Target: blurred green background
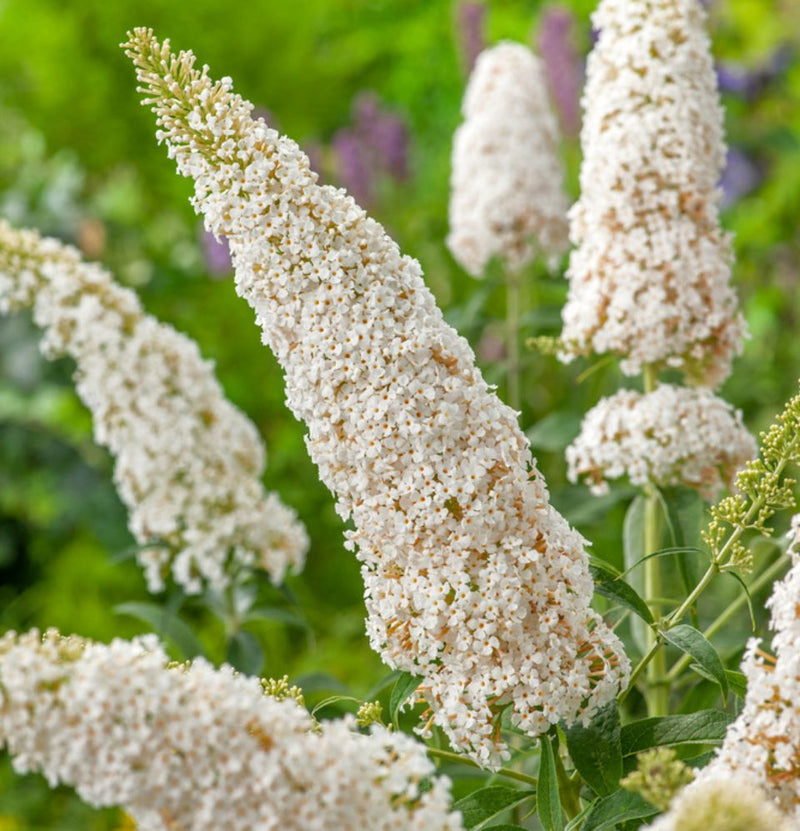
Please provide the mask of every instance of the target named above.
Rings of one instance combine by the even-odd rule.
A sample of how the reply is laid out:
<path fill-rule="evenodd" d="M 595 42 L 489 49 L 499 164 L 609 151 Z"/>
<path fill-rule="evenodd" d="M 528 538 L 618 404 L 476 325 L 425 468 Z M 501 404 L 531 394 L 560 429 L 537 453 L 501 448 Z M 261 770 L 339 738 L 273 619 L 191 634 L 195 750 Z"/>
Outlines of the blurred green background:
<path fill-rule="evenodd" d="M 187 201 L 192 189 L 153 140 L 153 116 L 138 103 L 131 67 L 118 47 L 129 27 L 146 25 L 210 65 L 214 76 L 232 75 L 237 90 L 267 112 L 267 119 L 306 148 L 324 180 L 351 188 L 408 253 L 418 258 L 448 318 L 472 343 L 488 379 L 503 388 L 502 274 L 493 272 L 480 284 L 462 273 L 445 248 L 450 149 L 465 83 L 470 46 L 462 24 L 472 19 L 472 38 L 538 43 L 554 6 L 529 0 L 492 0 L 476 10 L 441 0 L 258 0 L 237 4 L 188 0 L 0 0 L 0 215 L 76 244 L 140 292 L 147 309 L 197 339 L 231 398 L 259 425 L 270 451 L 266 483 L 298 510 L 313 539 L 306 569 L 281 592 L 264 583 L 259 589 L 274 615 L 247 625 L 250 669 L 274 676 L 288 674 L 305 688 L 312 703 L 336 691 L 365 696 L 387 673 L 364 637 L 362 588 L 356 561 L 342 546 L 342 525 L 304 450 L 303 429 L 285 409 L 281 375 L 269 351 L 262 347 L 248 307 L 235 296 L 223 252 L 211 246 Z M 27 318 L 0 320 L 0 627 L 52 627 L 103 640 L 149 630 L 146 622 L 113 611 L 121 602 L 151 602 L 138 567 L 125 553 L 132 543 L 111 480 L 111 459 L 91 442 L 91 421 L 72 389 L 69 362 L 46 363 L 38 355 L 38 334 Z M 734 233 L 738 259 L 735 278 L 752 336 L 722 394 L 741 408 L 752 430 L 763 428 L 794 389 L 800 372 L 800 74 L 800 9 L 790 0 L 712 0 L 707 4 L 731 147 L 723 222 Z M 578 382 L 589 361 L 566 366 L 532 351 L 526 355 L 523 419 L 558 506 L 593 543 L 595 553 L 619 565 L 621 522 L 631 490 L 619 486 L 607 499 L 591 499 L 584 488 L 565 487 L 563 451 L 587 408 L 624 381 L 608 364 Z M 65 791 L 50 792 L 39 776 L 14 776 L 7 758 L 0 756 L 0 830 L 126 828 L 116 811 L 95 812 Z M 557 333 L 566 281 L 531 267 L 522 337 Z M 226 658 L 225 632 L 202 604 L 164 597 L 197 634 L 210 659 Z M 566 48 L 578 79 L 591 41 L 589 0 L 564 1 L 557 7 L 570 13 Z M 574 199 L 580 153 L 574 131 L 563 142 L 569 185 Z M 727 603 L 724 587 L 710 605 Z"/>

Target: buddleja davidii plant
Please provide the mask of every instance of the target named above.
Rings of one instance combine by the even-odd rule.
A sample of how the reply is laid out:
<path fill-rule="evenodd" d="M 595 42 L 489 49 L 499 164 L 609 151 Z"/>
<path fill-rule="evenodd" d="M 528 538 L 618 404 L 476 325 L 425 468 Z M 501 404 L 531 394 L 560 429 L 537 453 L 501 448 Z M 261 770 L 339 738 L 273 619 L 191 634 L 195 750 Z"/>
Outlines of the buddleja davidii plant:
<path fill-rule="evenodd" d="M 613 576 L 602 567 L 594 571 L 600 593 L 643 620 L 653 633 L 653 645 L 633 670 L 628 688 L 587 724 L 555 730 L 542 748 L 538 786 L 538 818 L 546 829 L 580 828 L 586 831 L 613 827 L 628 820 L 633 828 L 662 814 L 664 820 L 653 829 L 687 829 L 689 819 L 719 817 L 712 828 L 749 828 L 744 819 L 752 817 L 756 827 L 791 827 L 792 808 L 786 799 L 778 806 L 765 782 L 782 794 L 796 788 L 796 733 L 790 699 L 767 686 L 777 660 L 751 641 L 739 672 L 728 668 L 710 640 L 749 600 L 750 594 L 766 588 L 787 568 L 788 553 L 777 558 L 746 586 L 741 578 L 753 569 L 753 534 L 771 538 L 775 531 L 768 523 L 777 512 L 796 508 L 795 481 L 789 470 L 800 463 L 800 394 L 793 397 L 761 438 L 761 454 L 735 477 L 735 492 L 710 509 L 709 522 L 700 535 L 706 543 L 709 566 L 682 602 L 658 620 L 622 575 Z M 729 705 L 733 695 L 750 709 L 735 720 L 730 708 L 692 710 L 692 696 L 686 696 L 684 712 L 625 722 L 626 700 L 656 652 L 670 644 L 682 653 L 666 673 L 665 685 L 673 693 L 683 686 L 681 675 L 690 667 L 702 683 L 713 682 Z M 702 631 L 683 622 L 715 577 L 727 573 L 736 574 L 744 591 Z M 788 615 L 793 590 L 785 586 L 797 567 L 778 585 L 770 605 Z M 783 659 L 785 676 L 793 659 L 786 648 L 789 641 L 786 624 L 772 622 L 778 636 L 778 664 Z M 731 747 L 758 759 L 743 774 L 728 758 L 736 756 Z M 790 714 L 776 717 L 766 740 L 756 730 L 773 711 Z M 753 691 L 749 689 L 756 664 L 766 681 Z M 784 723 L 788 733 L 782 740 L 774 735 Z M 698 784 L 683 795 L 683 789 L 696 779 Z M 723 746 L 717 757 L 707 749 Z M 767 715 L 754 716 L 758 704 Z M 763 775 L 757 765 L 765 758 Z M 734 816 L 738 824 L 724 825 Z M 747 749 L 759 742 L 758 752 Z M 703 768 L 713 758 L 708 772 Z"/>

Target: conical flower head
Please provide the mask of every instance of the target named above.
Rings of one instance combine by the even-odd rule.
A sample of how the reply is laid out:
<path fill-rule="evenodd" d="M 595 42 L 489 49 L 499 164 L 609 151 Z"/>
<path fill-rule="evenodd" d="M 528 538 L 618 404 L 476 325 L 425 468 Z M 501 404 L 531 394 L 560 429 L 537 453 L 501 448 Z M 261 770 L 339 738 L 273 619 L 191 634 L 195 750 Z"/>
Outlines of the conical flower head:
<path fill-rule="evenodd" d="M 703 11 L 698 0 L 602 0 L 593 20 L 601 35 L 589 59 L 583 105 L 581 197 L 570 213 L 570 234 L 575 247 L 569 265 L 570 292 L 563 312 L 565 357 L 592 352 L 620 355 L 624 373 L 637 374 L 644 365 L 681 368 L 691 381 L 715 387 L 729 374 L 732 358 L 741 351 L 744 326 L 730 282 L 731 240 L 719 227 L 717 186 L 725 160 L 720 108 Z"/>
<path fill-rule="evenodd" d="M 370 641 L 388 664 L 422 677 L 420 690 L 433 708 L 432 718 L 455 744 L 486 765 L 504 751 L 498 728 L 505 709 L 514 723 L 534 736 L 558 721 L 586 718 L 614 696 L 628 669 L 620 643 L 590 606 L 593 588 L 583 540 L 553 508 L 513 411 L 498 400 L 481 377 L 467 342 L 445 323 L 415 261 L 401 255 L 395 243 L 341 190 L 319 186 L 298 146 L 250 116 L 251 106 L 232 92 L 229 79 L 215 84 L 187 52 L 175 56 L 147 30 L 136 30 L 127 45 L 143 91 L 158 116 L 160 131 L 180 172 L 195 179 L 195 206 L 204 213 L 209 229 L 230 239 L 238 291 L 253 307 L 267 342 L 285 371 L 288 405 L 308 426 L 307 446 L 322 479 L 336 496 L 339 514 L 355 522 L 349 540 L 362 563 Z"/>
<path fill-rule="evenodd" d="M 455 132 L 452 161 L 449 248 L 460 264 L 474 276 L 480 276 L 491 257 L 500 257 L 512 271 L 523 268 L 538 252 L 555 261 L 567 248 L 567 202 L 563 187 L 563 173 L 558 144 L 559 134 L 557 123 L 551 108 L 541 62 L 524 45 L 505 42 L 481 52 L 469 81 L 463 104 L 464 123 Z"/>
<path fill-rule="evenodd" d="M 35 630 L 21 636 L 11 631 L 0 638 L 0 748 L 7 748 L 17 772 L 41 771 L 52 786 L 62 783 L 73 786 L 84 800 L 96 806 L 121 806 L 135 820 L 138 831 L 238 831 L 242 829 L 286 829 L 292 831 L 461 831 L 461 815 L 450 811 L 449 780 L 438 776 L 422 745 L 405 734 L 377 726 L 368 734 L 359 733 L 353 718 L 317 723 L 284 685 L 239 675 L 226 665 L 217 670 L 201 657 L 187 664 L 171 664 L 153 636 L 104 645 L 49 631 L 43 638 Z"/>
<path fill-rule="evenodd" d="M 763 650 L 756 639 L 750 642 L 741 667 L 747 678 L 747 693 L 742 711 L 728 729 L 723 746 L 708 768 L 708 775 L 732 775 L 746 777 L 761 789 L 794 820 L 795 825 L 800 822 L 800 649 L 800 554 L 793 552 L 793 565 L 783 579 L 777 582 L 768 605 L 771 610 L 771 627 L 775 633 L 772 644 L 773 655 Z"/>
<path fill-rule="evenodd" d="M 289 567 L 301 568 L 308 543 L 306 532 L 294 513 L 274 494 L 265 492 L 260 480 L 266 461 L 264 445 L 252 422 L 226 399 L 209 362 L 203 360 L 195 342 L 144 312 L 134 292 L 115 283 L 110 274 L 95 264 L 83 262 L 78 250 L 32 231 L 20 231 L 0 221 L 0 312 L 32 307 L 35 322 L 45 331 L 41 346 L 49 357 L 68 355 L 76 362 L 77 393 L 92 412 L 95 438 L 116 457 L 114 482 L 129 512 L 129 527 L 142 548 L 136 556 L 145 568 L 150 591 L 161 591 L 167 570 L 190 594 L 208 585 L 221 590 L 253 568 L 263 568 L 279 583 Z"/>

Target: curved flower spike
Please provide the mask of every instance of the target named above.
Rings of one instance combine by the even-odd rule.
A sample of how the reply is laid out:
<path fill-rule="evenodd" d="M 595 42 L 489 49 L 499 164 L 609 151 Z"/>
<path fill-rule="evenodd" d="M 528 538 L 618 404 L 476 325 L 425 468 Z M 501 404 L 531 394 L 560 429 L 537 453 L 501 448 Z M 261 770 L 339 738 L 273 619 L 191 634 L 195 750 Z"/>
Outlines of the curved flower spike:
<path fill-rule="evenodd" d="M 319 185 L 298 145 L 250 117 L 252 106 L 231 91 L 230 79 L 214 83 L 187 52 L 174 55 L 146 29 L 133 31 L 126 47 L 137 68 L 140 86 L 157 115 L 161 137 L 182 173 L 195 179 L 195 205 L 211 230 L 230 239 L 238 291 L 254 308 L 265 339 L 285 371 L 288 405 L 308 426 L 307 446 L 323 481 L 337 495 L 337 511 L 356 525 L 348 537 L 362 564 L 371 644 L 389 665 L 422 676 L 421 692 L 433 708 L 432 721 L 442 727 L 454 745 L 489 766 L 505 751 L 498 725 L 506 708 L 513 723 L 535 736 L 561 720 L 585 719 L 614 696 L 629 667 L 620 643 L 590 606 L 593 589 L 583 540 L 549 504 L 547 492 L 513 412 L 493 395 L 480 375 L 467 342 L 445 323 L 415 261 L 401 255 L 395 243 L 343 191 Z"/>
<path fill-rule="evenodd" d="M 236 831 L 277 828 L 296 831 L 462 831 L 461 815 L 450 811 L 449 780 L 434 776 L 435 769 L 423 746 L 405 734 L 374 725 L 368 735 L 358 732 L 353 717 L 317 724 L 287 685 L 239 675 L 226 665 L 217 670 L 201 657 L 187 664 L 171 664 L 153 636 L 104 645 L 49 631 L 43 638 L 35 630 L 21 636 L 11 631 L 0 638 L 0 748 L 6 747 L 18 772 L 41 771 L 52 786 L 63 783 L 73 786 L 84 800 L 96 806 L 120 806 L 133 818 L 139 831 Z"/>
<path fill-rule="evenodd" d="M 195 342 L 144 312 L 134 292 L 120 286 L 99 266 L 83 262 L 78 250 L 32 231 L 16 230 L 0 220 L 0 312 L 32 307 L 35 322 L 45 330 L 41 348 L 50 358 L 68 354 L 78 364 L 75 376 L 78 394 L 93 414 L 95 439 L 116 457 L 114 477 L 119 494 L 129 511 L 129 526 L 137 541 L 146 546 L 137 554 L 151 591 L 160 591 L 168 569 L 188 593 L 199 592 L 205 582 L 220 590 L 249 568 L 264 568 L 275 582 L 281 582 L 288 568 L 301 568 L 308 544 L 306 532 L 293 510 L 282 504 L 277 495 L 265 492 L 260 477 L 266 462 L 264 446 L 253 424 L 226 399 L 209 362 L 203 360 Z"/>
<path fill-rule="evenodd" d="M 697 0 L 602 0 L 592 20 L 601 35 L 589 58 L 583 104 L 581 197 L 570 212 L 570 233 L 574 245 L 567 275 L 570 281 L 569 299 L 563 310 L 565 358 L 590 352 L 619 354 L 623 372 L 637 375 L 645 365 L 680 368 L 692 382 L 716 388 L 728 375 L 733 357 L 740 352 L 745 328 L 730 281 L 731 241 L 718 225 L 719 181 L 725 161 L 721 112 L 702 7 Z"/>

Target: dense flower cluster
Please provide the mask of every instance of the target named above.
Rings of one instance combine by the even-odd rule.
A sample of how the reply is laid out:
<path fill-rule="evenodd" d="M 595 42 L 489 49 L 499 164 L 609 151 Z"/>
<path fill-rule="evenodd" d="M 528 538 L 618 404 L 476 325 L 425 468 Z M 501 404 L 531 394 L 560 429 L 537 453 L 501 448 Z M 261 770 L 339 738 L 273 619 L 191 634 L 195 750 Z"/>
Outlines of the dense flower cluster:
<path fill-rule="evenodd" d="M 504 749 L 499 728 L 504 709 L 513 723 L 534 736 L 561 720 L 585 719 L 614 696 L 629 667 L 620 643 L 589 605 L 593 589 L 583 540 L 553 508 L 514 413 L 491 393 L 476 367 L 469 344 L 445 323 L 416 261 L 401 255 L 395 243 L 341 190 L 319 186 L 298 146 L 250 116 L 251 105 L 232 93 L 229 78 L 213 84 L 189 52 L 175 56 L 147 30 L 136 30 L 127 45 L 143 91 L 158 116 L 160 134 L 182 173 L 195 179 L 195 206 L 205 214 L 208 227 L 231 241 L 239 293 L 253 306 L 264 337 L 285 371 L 288 405 L 308 426 L 307 446 L 323 480 L 336 496 L 339 514 L 355 522 L 349 540 L 362 562 L 370 641 L 389 665 L 423 676 L 420 691 L 432 706 L 433 718 L 455 745 L 490 765 Z"/>
<path fill-rule="evenodd" d="M 772 644 L 775 657 L 761 650 L 758 640 L 750 641 L 742 666 L 748 682 L 746 699 L 741 713 L 729 728 L 723 746 L 708 768 L 708 775 L 738 775 L 746 777 L 759 786 L 793 819 L 796 827 L 800 820 L 800 649 L 800 554 L 793 552 L 793 568 L 777 583 L 768 604 L 771 610 L 771 627 L 775 633 Z"/>
<path fill-rule="evenodd" d="M 524 267 L 538 251 L 555 260 L 567 249 L 567 203 L 563 188 L 563 173 L 558 151 L 558 126 L 549 103 L 547 88 L 541 63 L 525 46 L 508 42 L 492 47 L 479 56 L 467 88 L 463 105 L 464 122 L 455 132 L 452 162 L 449 248 L 461 265 L 474 276 L 480 276 L 490 257 L 502 257 L 513 271 Z"/>
<path fill-rule="evenodd" d="M 51 785 L 65 783 L 74 786 L 81 798 L 96 806 L 123 806 L 142 831 L 229 831 L 281 829 L 288 831 L 460 831 L 461 815 L 449 811 L 449 782 L 436 776 L 423 746 L 404 734 L 374 726 L 369 734 L 358 733 L 352 718 L 317 724 L 297 700 L 267 696 L 260 680 L 239 675 L 227 666 L 217 669 L 201 658 L 184 665 L 171 664 L 152 635 L 132 642 L 114 640 L 109 646 L 33 631 L 26 634 L 6 633 L 0 640 L 0 747 L 7 747 L 17 772 L 41 771 Z"/>
<path fill-rule="evenodd" d="M 637 374 L 644 365 L 681 368 L 692 381 L 716 387 L 729 373 L 732 357 L 740 351 L 745 328 L 730 283 L 731 239 L 719 228 L 717 183 L 725 161 L 722 120 L 703 12 L 698 0 L 603 0 L 592 20 L 600 38 L 589 58 L 583 104 L 581 197 L 570 213 L 570 235 L 575 246 L 569 264 L 570 295 L 563 311 L 565 358 L 591 352 L 620 354 L 624 373 Z"/>
<path fill-rule="evenodd" d="M 277 583 L 290 566 L 301 567 L 307 546 L 307 534 L 295 515 L 275 494 L 266 493 L 260 480 L 266 453 L 254 425 L 226 399 L 209 363 L 202 359 L 195 342 L 143 312 L 135 293 L 116 284 L 105 269 L 83 262 L 77 250 L 31 231 L 20 231 L 0 222 L 0 311 L 32 307 L 35 322 L 45 330 L 41 348 L 50 357 L 68 355 L 75 360 L 77 392 L 93 414 L 95 438 L 116 456 L 114 479 L 121 497 L 130 512 L 129 526 L 137 541 L 145 545 L 137 554 L 152 592 L 161 590 L 168 570 L 188 592 L 200 591 L 204 581 L 219 589 L 247 568 L 264 568 Z"/>
<path fill-rule="evenodd" d="M 573 483 L 584 477 L 595 494 L 608 492 L 608 480 L 627 476 L 632 484 L 643 486 L 649 483 L 661 485 L 683 484 L 696 489 L 708 500 L 714 500 L 722 489 L 730 486 L 734 473 L 758 453 L 756 443 L 743 424 L 740 413 L 705 387 L 695 389 L 664 384 L 647 394 L 625 389 L 603 399 L 585 416 L 579 437 L 567 448 L 568 476 Z"/>
<path fill-rule="evenodd" d="M 702 776 L 699 780 L 687 786 L 672 803 L 669 812 L 647 827 L 647 831 L 793 831 L 788 820 L 768 799 L 762 790 L 746 777 L 734 776 Z"/>

